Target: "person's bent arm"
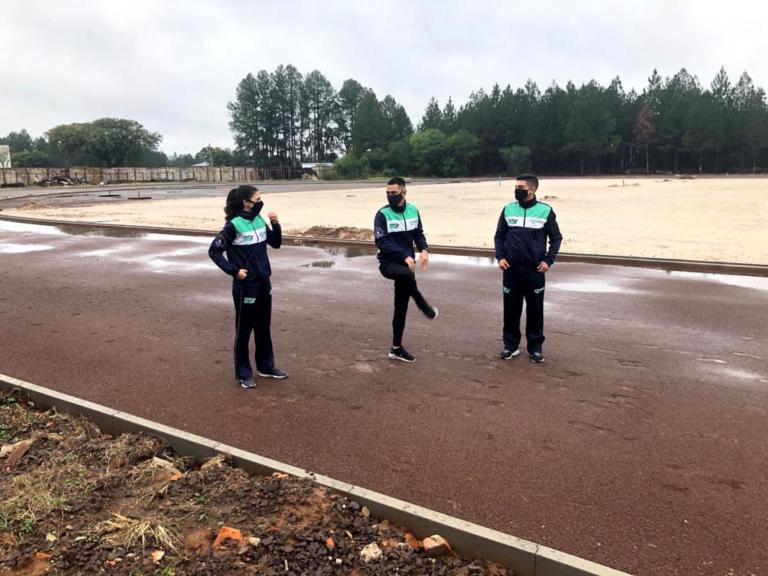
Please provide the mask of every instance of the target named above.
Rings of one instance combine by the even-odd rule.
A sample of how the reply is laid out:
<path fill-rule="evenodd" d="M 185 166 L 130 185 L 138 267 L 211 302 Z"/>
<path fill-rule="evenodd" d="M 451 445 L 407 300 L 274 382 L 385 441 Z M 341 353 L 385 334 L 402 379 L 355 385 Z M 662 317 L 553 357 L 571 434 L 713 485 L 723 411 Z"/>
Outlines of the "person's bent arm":
<path fill-rule="evenodd" d="M 281 230 L 281 226 L 279 223 L 277 214 L 274 212 L 268 212 L 271 228 L 267 225 L 267 242 L 272 248 L 279 249 L 281 246 L 282 237 Z"/>
<path fill-rule="evenodd" d="M 549 240 L 549 248 L 545 257 L 544 260 L 550 268 L 553 265 L 559 251 L 562 241 L 562 235 L 559 228 L 554 211 L 551 211 L 546 222 L 545 227 L 546 233 Z"/>
<path fill-rule="evenodd" d="M 218 267 L 227 274 L 235 277 L 239 274 L 240 269 L 228 261 L 224 254 L 234 239 L 234 228 L 229 221 L 212 242 L 208 251 L 209 256 Z"/>

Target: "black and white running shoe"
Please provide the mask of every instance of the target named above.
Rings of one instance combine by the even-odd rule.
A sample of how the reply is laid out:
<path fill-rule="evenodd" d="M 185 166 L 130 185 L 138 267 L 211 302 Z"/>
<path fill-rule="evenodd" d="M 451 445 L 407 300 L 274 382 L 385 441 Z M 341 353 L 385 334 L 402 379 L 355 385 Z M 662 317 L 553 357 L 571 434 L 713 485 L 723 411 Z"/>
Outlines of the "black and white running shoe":
<path fill-rule="evenodd" d="M 504 348 L 499 354 L 500 359 L 504 360 L 508 360 L 519 355 L 521 350 L 518 348 L 512 349 Z"/>
<path fill-rule="evenodd" d="M 247 379 L 237 379 L 237 383 L 243 388 L 248 389 L 253 388 L 256 386 L 255 382 L 252 377 Z"/>
<path fill-rule="evenodd" d="M 259 376 L 279 379 L 283 379 L 288 377 L 288 373 L 284 371 L 277 368 L 273 368 L 270 372 L 264 372 L 258 371 Z"/>
<path fill-rule="evenodd" d="M 402 347 L 392 347 L 389 353 L 389 358 L 406 362 L 411 363 L 415 362 L 415 357 Z"/>

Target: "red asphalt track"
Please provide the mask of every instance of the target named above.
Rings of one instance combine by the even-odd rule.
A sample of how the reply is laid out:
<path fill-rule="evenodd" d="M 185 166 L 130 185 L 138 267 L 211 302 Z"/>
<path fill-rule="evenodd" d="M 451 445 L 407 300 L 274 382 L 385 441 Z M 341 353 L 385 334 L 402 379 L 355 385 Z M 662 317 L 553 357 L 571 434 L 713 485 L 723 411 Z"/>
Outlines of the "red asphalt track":
<path fill-rule="evenodd" d="M 545 364 L 532 366 L 525 357 L 500 362 L 501 275 L 489 260 L 435 257 L 430 270 L 418 275 L 422 291 L 442 312 L 430 323 L 412 306 L 404 343 L 418 359 L 412 366 L 387 360 L 393 285 L 378 274 L 374 255 L 351 257 L 317 248 L 287 247 L 272 252 L 274 299 L 273 335 L 279 366 L 292 374 L 286 381 L 260 380 L 255 391 L 235 387 L 232 374 L 233 314 L 229 279 L 207 259 L 207 239 L 184 237 L 125 238 L 64 235 L 53 228 L 0 223 L 0 368 L 1 372 L 400 498 L 638 575 L 768 575 L 768 279 L 721 276 L 578 264 L 557 264 L 547 278 Z"/>

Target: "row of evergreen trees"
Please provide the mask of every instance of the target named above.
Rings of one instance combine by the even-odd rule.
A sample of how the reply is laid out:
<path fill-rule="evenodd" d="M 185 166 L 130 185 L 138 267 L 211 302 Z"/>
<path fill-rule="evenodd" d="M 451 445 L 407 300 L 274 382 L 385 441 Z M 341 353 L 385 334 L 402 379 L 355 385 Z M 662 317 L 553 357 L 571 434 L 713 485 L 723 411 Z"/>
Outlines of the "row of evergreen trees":
<path fill-rule="evenodd" d="M 450 97 L 443 107 L 431 98 L 415 132 L 403 107 L 390 94 L 379 101 L 374 92 L 352 79 L 346 80 L 338 92 L 318 70 L 304 77 L 294 66 L 279 66 L 275 71 L 246 76 L 238 85 L 235 99 L 228 104 L 237 155 L 246 162 L 261 165 L 294 164 L 300 161 L 336 161 L 334 173 L 340 177 L 359 177 L 375 174 L 409 174 L 427 176 L 483 175 L 529 170 L 549 174 L 590 174 L 672 172 L 758 172 L 768 159 L 768 110 L 764 89 L 755 86 L 746 71 L 734 85 L 722 68 L 707 89 L 685 69 L 664 79 L 654 70 L 642 92 L 626 91 L 618 77 L 605 87 L 594 81 L 578 86 L 570 82 L 563 88 L 554 83 L 542 92 L 532 80 L 519 88 L 494 86 L 489 92 L 480 89 L 458 108 Z"/>

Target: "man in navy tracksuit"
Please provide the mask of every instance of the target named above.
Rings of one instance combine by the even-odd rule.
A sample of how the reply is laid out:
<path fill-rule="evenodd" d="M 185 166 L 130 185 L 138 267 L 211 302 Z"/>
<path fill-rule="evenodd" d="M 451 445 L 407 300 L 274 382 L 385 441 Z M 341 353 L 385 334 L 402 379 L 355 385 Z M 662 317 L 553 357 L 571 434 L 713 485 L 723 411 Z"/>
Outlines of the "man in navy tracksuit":
<path fill-rule="evenodd" d="M 389 358 L 407 362 L 414 362 L 415 358 L 403 348 L 402 341 L 409 301 L 411 297 L 424 315 L 431 319 L 437 318 L 438 309 L 428 304 L 418 289 L 414 272 L 415 268 L 414 242 L 420 253 L 421 270 L 426 270 L 428 266 L 429 252 L 418 209 L 412 204 L 406 202 L 406 183 L 402 178 L 396 177 L 389 180 L 386 189 L 388 204 L 377 212 L 374 223 L 375 242 L 378 249 L 379 270 L 383 276 L 394 281 L 394 313 L 392 322 L 393 338 Z"/>
<path fill-rule="evenodd" d="M 524 174 L 517 177 L 515 192 L 516 201 L 505 206 L 500 216 L 494 238 L 496 259 L 503 272 L 503 349 L 499 356 L 506 360 L 518 355 L 521 336 L 520 327 L 523 299 L 526 303 L 526 336 L 528 353 L 532 362 L 543 363 L 544 323 L 544 300 L 545 274 L 554 263 L 561 244 L 562 238 L 554 212 L 550 206 L 536 200 L 535 193 L 539 185 L 537 177 L 531 174 Z M 550 244 L 547 250 L 547 238 Z"/>
<path fill-rule="evenodd" d="M 209 256 L 223 271 L 233 277 L 233 297 L 235 309 L 236 334 L 234 355 L 236 381 L 244 388 L 251 388 L 255 386 L 249 355 L 249 342 L 252 332 L 255 338 L 255 357 L 258 374 L 263 377 L 286 378 L 287 373 L 275 367 L 270 328 L 272 301 L 270 276 L 271 269 L 267 252 L 267 245 L 277 249 L 281 244 L 281 228 L 275 212 L 269 212 L 270 227 L 259 214 L 263 205 L 258 189 L 252 186 L 244 185 L 230 191 L 225 209 L 227 223 L 209 247 Z"/>

